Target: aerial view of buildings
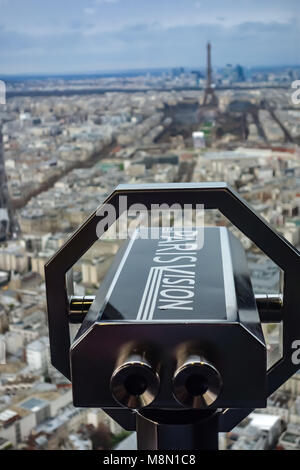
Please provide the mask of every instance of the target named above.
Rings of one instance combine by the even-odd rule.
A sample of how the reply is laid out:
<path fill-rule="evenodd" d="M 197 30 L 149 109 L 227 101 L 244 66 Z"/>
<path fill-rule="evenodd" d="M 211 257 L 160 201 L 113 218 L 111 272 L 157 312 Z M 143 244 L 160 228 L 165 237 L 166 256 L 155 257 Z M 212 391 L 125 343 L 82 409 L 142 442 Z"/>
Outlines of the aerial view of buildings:
<path fill-rule="evenodd" d="M 73 407 L 71 383 L 51 365 L 46 307 L 44 264 L 120 183 L 158 183 L 227 181 L 277 231 L 298 249 L 300 245 L 300 107 L 293 99 L 292 83 L 300 79 L 300 66 L 254 68 L 235 63 L 212 67 L 215 43 L 200 44 L 208 65 L 199 69 L 181 66 L 112 74 L 10 78 L 6 82 L 6 104 L 0 107 L 0 449 L 88 450 L 92 449 L 135 448 L 136 436 L 125 431 L 101 410 Z M 220 434 L 220 448 L 233 450 L 300 449 L 300 373 L 294 376 L 269 399 L 267 408 L 253 412 L 232 431 Z M 281 293 L 282 271 L 218 211 L 206 211 L 205 225 L 225 225 L 240 238 L 246 250 L 254 293 Z M 107 237 L 91 248 L 73 268 L 74 291 L 80 295 L 95 294 L 123 241 Z M 279 348 L 281 324 L 263 327 L 268 348 Z M 77 334 L 73 325 L 71 335 Z"/>

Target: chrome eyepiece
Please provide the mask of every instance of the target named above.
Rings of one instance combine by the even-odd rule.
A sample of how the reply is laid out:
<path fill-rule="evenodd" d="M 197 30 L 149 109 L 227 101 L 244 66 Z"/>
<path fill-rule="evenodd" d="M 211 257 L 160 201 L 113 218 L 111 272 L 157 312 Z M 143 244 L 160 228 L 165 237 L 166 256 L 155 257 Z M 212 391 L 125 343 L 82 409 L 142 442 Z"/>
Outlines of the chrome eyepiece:
<path fill-rule="evenodd" d="M 117 366 L 112 375 L 110 383 L 111 392 L 115 400 L 120 404 L 125 407 L 133 409 L 139 409 L 150 405 L 154 400 L 158 393 L 160 385 L 160 379 L 158 373 L 148 361 L 141 354 L 131 354 Z"/>
<path fill-rule="evenodd" d="M 173 379 L 173 393 L 175 398 L 179 403 L 188 408 L 199 409 L 205 409 L 211 406 L 217 399 L 220 393 L 222 386 L 222 380 L 220 374 L 214 366 L 202 357 L 197 355 L 191 355 L 179 366 L 175 372 Z"/>

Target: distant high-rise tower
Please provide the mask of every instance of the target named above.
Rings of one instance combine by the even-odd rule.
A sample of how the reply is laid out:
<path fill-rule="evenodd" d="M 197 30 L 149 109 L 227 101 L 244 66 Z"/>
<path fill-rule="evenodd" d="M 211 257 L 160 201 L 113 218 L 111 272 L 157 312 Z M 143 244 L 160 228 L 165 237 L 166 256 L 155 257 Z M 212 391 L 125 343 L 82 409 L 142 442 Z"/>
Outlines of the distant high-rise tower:
<path fill-rule="evenodd" d="M 217 106 L 218 102 L 212 82 L 212 76 L 211 55 L 211 46 L 210 42 L 208 42 L 207 47 L 207 80 L 204 97 L 203 105 L 208 105 Z"/>

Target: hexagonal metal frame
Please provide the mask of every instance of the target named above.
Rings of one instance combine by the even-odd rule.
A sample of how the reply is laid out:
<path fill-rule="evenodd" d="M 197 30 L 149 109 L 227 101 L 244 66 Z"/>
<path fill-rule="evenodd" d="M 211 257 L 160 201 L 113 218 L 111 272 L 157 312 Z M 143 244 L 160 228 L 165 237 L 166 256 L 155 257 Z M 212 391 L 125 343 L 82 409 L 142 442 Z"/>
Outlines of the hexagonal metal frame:
<path fill-rule="evenodd" d="M 127 196 L 127 208 L 136 203 L 143 204 L 150 210 L 152 204 L 159 204 L 166 203 L 170 205 L 180 202 L 180 204 L 203 204 L 206 209 L 217 209 L 254 243 L 284 271 L 283 340 L 283 357 L 267 371 L 268 381 L 268 396 L 299 370 L 299 366 L 292 363 L 292 343 L 296 340 L 300 340 L 300 315 L 298 314 L 300 302 L 300 252 L 285 239 L 270 227 L 268 223 L 259 215 L 229 186 L 225 183 L 179 183 L 177 184 L 159 184 L 119 185 L 102 205 L 102 213 L 105 214 L 105 207 L 108 203 L 114 207 L 118 219 L 122 213 L 118 201 L 120 196 Z M 45 276 L 47 296 L 49 331 L 52 364 L 64 375 L 71 380 L 69 356 L 70 343 L 68 313 L 69 306 L 66 285 L 66 273 L 103 234 L 107 227 L 99 237 L 96 232 L 97 225 L 101 219 L 96 210 L 66 242 L 62 247 L 45 265 Z M 253 410 L 249 409 L 234 410 L 228 409 L 221 412 L 219 431 L 229 431 Z"/>

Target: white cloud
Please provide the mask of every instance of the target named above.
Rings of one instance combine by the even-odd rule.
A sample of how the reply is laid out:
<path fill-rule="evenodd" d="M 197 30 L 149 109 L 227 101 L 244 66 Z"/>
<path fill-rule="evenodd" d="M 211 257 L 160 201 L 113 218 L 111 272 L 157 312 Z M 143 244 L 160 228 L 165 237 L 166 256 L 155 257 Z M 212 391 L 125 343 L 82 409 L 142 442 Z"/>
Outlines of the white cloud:
<path fill-rule="evenodd" d="M 93 15 L 95 13 L 95 9 L 93 8 L 85 8 L 84 11 L 85 14 L 89 15 Z"/>

